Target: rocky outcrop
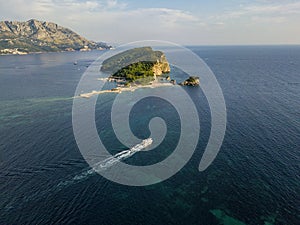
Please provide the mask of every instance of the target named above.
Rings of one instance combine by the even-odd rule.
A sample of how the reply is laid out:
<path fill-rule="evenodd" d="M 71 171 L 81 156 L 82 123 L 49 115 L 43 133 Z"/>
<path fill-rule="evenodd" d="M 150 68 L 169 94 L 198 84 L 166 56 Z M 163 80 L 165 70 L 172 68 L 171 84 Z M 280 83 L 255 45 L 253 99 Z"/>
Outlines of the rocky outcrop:
<path fill-rule="evenodd" d="M 0 21 L 0 51 L 6 49 L 12 49 L 15 51 L 24 52 L 42 52 L 65 51 L 69 51 L 80 50 L 85 51 L 93 49 L 105 49 L 110 47 L 103 43 L 98 43 L 90 41 L 69 29 L 58 25 L 54 23 L 50 22 L 44 22 L 32 19 L 25 22 L 9 21 Z M 4 52 L 9 52 L 8 50 Z"/>
<path fill-rule="evenodd" d="M 164 54 L 160 57 L 160 58 L 153 66 L 153 71 L 154 75 L 159 76 L 165 73 L 169 73 L 170 71 L 170 67 L 168 62 Z"/>
<path fill-rule="evenodd" d="M 200 82 L 199 77 L 194 76 L 190 76 L 189 78 L 184 81 L 185 82 L 180 83 L 180 85 L 187 86 L 199 86 L 200 84 Z"/>

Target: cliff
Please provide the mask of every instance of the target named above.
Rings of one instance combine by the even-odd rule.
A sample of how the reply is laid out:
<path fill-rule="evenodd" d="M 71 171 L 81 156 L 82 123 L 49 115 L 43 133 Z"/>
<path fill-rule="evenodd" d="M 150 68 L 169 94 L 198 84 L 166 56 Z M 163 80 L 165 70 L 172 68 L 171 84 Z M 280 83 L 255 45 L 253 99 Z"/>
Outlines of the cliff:
<path fill-rule="evenodd" d="M 93 49 L 105 49 L 110 47 L 103 43 L 98 43 L 90 41 L 69 29 L 58 25 L 54 23 L 50 22 L 44 22 L 32 19 L 25 22 L 9 21 L 0 21 L 0 53 L 4 54 L 15 53 L 16 54 L 36 52 L 45 52 L 68 51 L 73 51 L 77 50 L 86 51 Z"/>
<path fill-rule="evenodd" d="M 164 54 L 163 54 L 160 59 L 156 61 L 156 64 L 155 62 L 152 69 L 154 74 L 155 75 L 159 76 L 165 73 L 169 73 L 170 71 L 170 67 L 168 62 Z"/>

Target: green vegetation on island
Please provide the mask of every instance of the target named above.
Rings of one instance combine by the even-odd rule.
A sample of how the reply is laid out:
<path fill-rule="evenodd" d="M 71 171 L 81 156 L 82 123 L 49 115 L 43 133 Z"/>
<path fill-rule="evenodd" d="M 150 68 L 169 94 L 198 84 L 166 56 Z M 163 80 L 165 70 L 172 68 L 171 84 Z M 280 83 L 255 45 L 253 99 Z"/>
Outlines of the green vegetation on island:
<path fill-rule="evenodd" d="M 140 62 L 159 62 L 165 66 L 161 69 L 166 72 L 170 72 L 170 68 L 165 56 L 163 52 L 159 51 L 155 51 L 150 47 L 139 47 L 141 48 L 136 48 L 124 51 L 109 58 L 104 61 L 101 68 L 101 71 L 106 72 L 108 72 L 112 74 L 116 73 L 117 71 L 131 64 L 137 63 Z"/>
<path fill-rule="evenodd" d="M 168 62 L 163 52 L 159 51 L 153 51 L 151 47 L 142 47 L 128 50 L 118 54 L 104 61 L 100 70 L 111 74 L 111 78 L 116 79 L 123 81 L 125 80 L 125 85 L 134 82 L 138 84 L 148 84 L 152 81 L 154 81 L 156 77 L 166 73 L 170 73 L 170 67 Z"/>
<path fill-rule="evenodd" d="M 151 62 L 138 62 L 129 65 L 121 69 L 112 75 L 114 77 L 125 78 L 126 81 L 131 82 L 132 82 L 149 77 L 150 78 L 152 78 L 148 81 L 152 81 L 155 80 L 154 76 L 153 67 L 155 63 Z"/>

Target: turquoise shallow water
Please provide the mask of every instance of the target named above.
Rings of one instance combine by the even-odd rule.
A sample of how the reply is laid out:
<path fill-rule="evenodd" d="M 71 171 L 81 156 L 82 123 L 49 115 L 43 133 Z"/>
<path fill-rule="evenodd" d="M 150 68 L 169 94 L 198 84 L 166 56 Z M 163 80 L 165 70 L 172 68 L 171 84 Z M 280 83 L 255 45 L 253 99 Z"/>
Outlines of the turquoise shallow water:
<path fill-rule="evenodd" d="M 98 175 L 90 175 L 83 179 L 73 179 L 90 169 L 78 150 L 72 130 L 72 98 L 78 81 L 88 65 L 102 52 L 45 54 L 21 56 L 0 56 L 0 178 L 0 224 L 132 224 L 287 224 L 292 225 L 300 222 L 299 201 L 300 185 L 299 180 L 300 106 L 300 47 L 295 46 L 259 47 L 206 47 L 196 46 L 189 48 L 202 57 L 214 72 L 223 91 L 227 107 L 228 118 L 227 131 L 220 153 L 210 167 L 201 174 L 198 170 L 198 165 L 208 140 L 210 128 L 210 117 L 209 108 L 205 97 L 200 88 L 186 89 L 195 102 L 198 110 L 201 124 L 201 131 L 199 143 L 191 160 L 181 171 L 171 178 L 161 183 L 145 187 L 129 187 L 113 183 Z M 178 116 L 172 107 L 162 100 L 151 98 L 139 103 L 133 108 L 131 126 L 133 133 L 142 138 L 149 136 L 149 130 L 144 128 L 152 117 L 157 116 L 165 118 L 168 128 L 166 139 L 158 149 L 142 154 L 137 153 L 125 162 L 136 165 L 148 165 L 159 161 L 170 155 L 179 136 Z M 106 147 L 114 154 L 127 149 L 115 137 L 110 122 L 110 110 L 114 95 L 103 95 L 97 100 L 96 117 L 98 132 Z M 184 74 L 174 68 L 172 74 L 178 80 L 183 79 Z M 79 65 L 72 65 L 75 60 Z"/>

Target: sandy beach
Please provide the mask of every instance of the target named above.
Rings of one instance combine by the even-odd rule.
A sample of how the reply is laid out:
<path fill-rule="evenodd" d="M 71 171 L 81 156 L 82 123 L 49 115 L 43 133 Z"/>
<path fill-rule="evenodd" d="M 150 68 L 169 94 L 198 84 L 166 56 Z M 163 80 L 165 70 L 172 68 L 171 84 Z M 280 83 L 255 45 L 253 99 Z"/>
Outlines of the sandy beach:
<path fill-rule="evenodd" d="M 174 84 L 167 82 L 161 82 L 155 81 L 151 84 L 147 85 L 137 85 L 129 87 L 118 87 L 108 90 L 95 91 L 95 90 L 91 92 L 87 93 L 80 94 L 80 95 L 76 97 L 87 98 L 89 98 L 95 95 L 103 94 L 108 93 L 121 93 L 126 91 L 130 91 L 132 92 L 138 89 L 143 88 L 154 88 L 163 87 L 174 86 Z"/>

